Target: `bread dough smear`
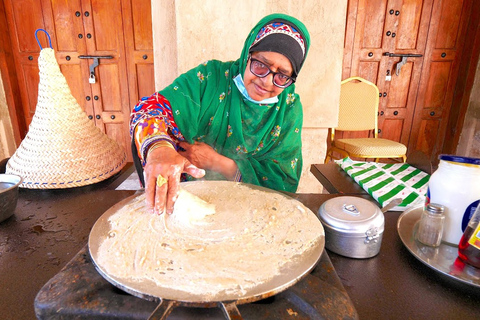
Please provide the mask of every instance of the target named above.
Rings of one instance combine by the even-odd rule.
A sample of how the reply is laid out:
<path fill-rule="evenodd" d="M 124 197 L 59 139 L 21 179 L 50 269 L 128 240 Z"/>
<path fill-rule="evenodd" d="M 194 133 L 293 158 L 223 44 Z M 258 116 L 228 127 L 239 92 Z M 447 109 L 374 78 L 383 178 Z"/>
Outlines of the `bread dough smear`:
<path fill-rule="evenodd" d="M 146 211 L 145 194 L 137 196 L 108 218 L 110 228 L 99 247 L 96 262 L 107 274 L 113 277 L 137 282 L 148 281 L 168 290 L 183 292 L 213 301 L 220 295 L 228 294 L 240 297 L 256 286 L 266 282 L 282 272 L 289 265 L 299 260 L 303 254 L 315 247 L 324 236 L 323 228 L 316 215 L 298 201 L 278 193 L 250 187 L 246 184 L 227 182 L 211 184 L 199 182 L 182 184 L 182 189 L 176 202 L 174 213 L 157 215 Z"/>

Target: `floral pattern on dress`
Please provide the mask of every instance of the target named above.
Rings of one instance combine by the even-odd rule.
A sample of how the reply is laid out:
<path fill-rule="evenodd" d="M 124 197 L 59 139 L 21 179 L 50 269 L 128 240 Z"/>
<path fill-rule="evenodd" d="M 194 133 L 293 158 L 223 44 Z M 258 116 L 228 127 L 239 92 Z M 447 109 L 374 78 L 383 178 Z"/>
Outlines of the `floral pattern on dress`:
<path fill-rule="evenodd" d="M 236 148 L 237 153 L 239 154 L 243 154 L 247 153 L 247 151 L 245 147 L 241 145 L 238 145 Z"/>
<path fill-rule="evenodd" d="M 228 125 L 227 133 L 227 137 L 230 137 L 233 133 L 231 125 Z"/>
<path fill-rule="evenodd" d="M 254 151 L 253 154 L 255 154 L 262 150 L 264 148 L 264 144 L 263 140 L 262 140 Z"/>
<path fill-rule="evenodd" d="M 205 78 L 203 74 L 202 72 L 201 74 L 200 70 L 197 74 L 197 78 L 198 78 L 200 82 L 203 82 Z"/>
<path fill-rule="evenodd" d="M 288 106 L 289 105 L 292 104 L 295 100 L 295 94 L 291 93 L 289 93 L 286 98 L 286 102 Z"/>
<path fill-rule="evenodd" d="M 225 92 L 222 92 L 219 97 L 219 102 L 222 102 L 224 100 L 225 96 Z"/>
<path fill-rule="evenodd" d="M 278 138 L 280 134 L 281 131 L 281 127 L 278 125 L 276 125 L 272 130 L 270 134 L 274 137 L 277 137 Z"/>
<path fill-rule="evenodd" d="M 296 159 L 291 160 L 291 165 L 292 169 L 295 169 L 297 165 L 298 159 L 299 158 L 294 158 Z"/>

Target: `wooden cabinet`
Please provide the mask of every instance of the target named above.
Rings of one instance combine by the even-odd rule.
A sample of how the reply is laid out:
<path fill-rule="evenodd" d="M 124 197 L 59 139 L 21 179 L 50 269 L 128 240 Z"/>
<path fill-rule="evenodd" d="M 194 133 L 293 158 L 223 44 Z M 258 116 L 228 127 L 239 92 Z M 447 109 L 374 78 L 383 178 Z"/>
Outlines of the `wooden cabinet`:
<path fill-rule="evenodd" d="M 474 4 L 472 0 L 349 0 L 348 5 L 344 60 L 343 77 L 361 76 L 377 84 L 380 91 L 379 120 L 379 136 L 401 142 L 408 146 L 408 153 L 419 149 L 431 157 L 431 161 L 435 163 L 442 150 L 449 116 L 463 48 L 466 40 L 466 28 L 471 18 L 470 14 Z"/>
<path fill-rule="evenodd" d="M 62 72 L 66 79 L 73 95 L 94 124 L 120 144 L 131 158 L 128 121 L 131 109 L 141 96 L 148 95 L 154 92 L 152 20 L 150 0 L 73 0 L 65 1 L 43 0 L 6 0 L 4 3 L 12 54 L 14 58 L 24 120 L 27 128 L 34 114 L 37 100 L 39 76 L 38 71 L 38 59 L 40 48 L 35 37 L 35 30 L 40 28 L 46 30 L 50 36 L 52 45 Z M 38 38 L 42 47 L 50 46 L 48 39 L 44 32 L 38 32 Z M 68 125 L 67 118 L 64 125 Z M 94 68 L 94 63 L 99 65 Z"/>

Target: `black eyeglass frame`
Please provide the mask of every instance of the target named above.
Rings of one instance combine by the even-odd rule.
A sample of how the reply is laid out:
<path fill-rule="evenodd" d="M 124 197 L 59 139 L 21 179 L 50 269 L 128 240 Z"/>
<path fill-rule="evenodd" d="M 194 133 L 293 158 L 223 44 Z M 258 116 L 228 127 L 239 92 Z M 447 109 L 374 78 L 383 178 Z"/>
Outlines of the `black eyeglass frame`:
<path fill-rule="evenodd" d="M 254 75 L 260 78 L 263 78 L 270 74 L 272 74 L 272 81 L 274 85 L 280 88 L 284 89 L 295 83 L 296 80 L 292 77 L 291 77 L 279 72 L 274 72 L 263 62 L 250 56 L 249 55 L 250 65 L 250 72 Z M 260 75 L 254 72 L 253 69 L 252 62 L 257 62 L 263 65 L 267 68 L 268 72 L 264 75 Z M 284 85 L 280 85 L 275 82 L 275 76 L 278 74 L 287 78 L 291 81 L 288 84 Z"/>

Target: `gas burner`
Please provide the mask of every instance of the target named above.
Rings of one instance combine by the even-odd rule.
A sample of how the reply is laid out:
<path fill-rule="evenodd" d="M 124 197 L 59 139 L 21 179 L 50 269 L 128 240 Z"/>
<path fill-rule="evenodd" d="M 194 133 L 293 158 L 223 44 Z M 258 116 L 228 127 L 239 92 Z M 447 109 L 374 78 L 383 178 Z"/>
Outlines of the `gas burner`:
<path fill-rule="evenodd" d="M 135 319 L 165 319 L 168 314 L 168 319 L 230 319 L 232 314 L 220 307 L 205 308 L 185 307 L 181 306 L 170 308 L 160 306 L 157 311 L 158 303 L 138 298 L 127 293 L 117 288 L 104 279 L 96 270 L 89 255 L 86 245 L 60 272 L 47 282 L 37 295 L 35 301 L 35 311 L 38 319 L 48 319 L 54 316 L 58 318 L 69 318 L 108 319 L 112 318 Z M 329 319 L 333 318 L 350 319 L 357 319 L 358 315 L 335 271 L 325 250 L 315 269 L 298 283 L 286 290 L 271 297 L 251 303 L 235 305 L 239 312 L 238 317 L 243 317 L 247 319 L 265 319 L 295 317 L 303 319 Z"/>

